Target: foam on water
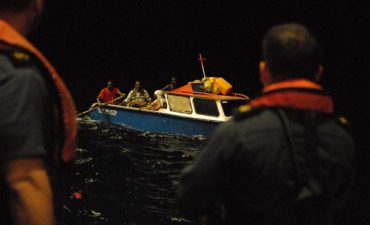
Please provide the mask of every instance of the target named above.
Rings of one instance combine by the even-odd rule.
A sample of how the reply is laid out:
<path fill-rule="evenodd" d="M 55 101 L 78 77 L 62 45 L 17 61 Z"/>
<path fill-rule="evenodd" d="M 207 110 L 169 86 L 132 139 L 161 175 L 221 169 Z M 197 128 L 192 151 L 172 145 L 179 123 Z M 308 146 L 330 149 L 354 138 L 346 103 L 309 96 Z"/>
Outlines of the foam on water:
<path fill-rule="evenodd" d="M 69 191 L 71 195 L 64 206 L 57 224 L 64 225 L 110 224 L 114 225 L 123 224 L 147 224 L 160 225 L 177 224 L 194 224 L 182 216 L 177 207 L 177 200 L 175 194 L 175 189 L 181 170 L 191 162 L 198 149 L 204 144 L 204 139 L 200 137 L 189 137 L 165 133 L 154 133 L 142 132 L 126 128 L 122 126 L 80 120 L 79 124 L 78 145 L 78 157 L 71 169 Z"/>

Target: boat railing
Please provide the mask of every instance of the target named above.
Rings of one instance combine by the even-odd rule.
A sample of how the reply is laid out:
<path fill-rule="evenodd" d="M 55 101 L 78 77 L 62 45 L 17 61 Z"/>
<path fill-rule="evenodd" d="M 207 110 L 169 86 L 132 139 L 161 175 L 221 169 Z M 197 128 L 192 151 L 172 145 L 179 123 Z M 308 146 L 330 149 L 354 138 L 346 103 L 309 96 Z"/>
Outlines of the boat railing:
<path fill-rule="evenodd" d="M 230 95 L 237 97 L 242 97 L 248 99 L 250 98 L 246 95 L 238 93 L 231 93 Z"/>
<path fill-rule="evenodd" d="M 219 95 L 211 93 L 205 92 L 189 91 L 181 91 L 180 93 L 188 94 L 201 95 L 207 96 L 211 95 L 216 96 L 227 96 L 240 97 L 244 98 L 249 99 L 249 97 L 243 94 L 237 93 L 231 93 L 227 95 Z M 177 92 L 172 92 L 175 93 Z"/>

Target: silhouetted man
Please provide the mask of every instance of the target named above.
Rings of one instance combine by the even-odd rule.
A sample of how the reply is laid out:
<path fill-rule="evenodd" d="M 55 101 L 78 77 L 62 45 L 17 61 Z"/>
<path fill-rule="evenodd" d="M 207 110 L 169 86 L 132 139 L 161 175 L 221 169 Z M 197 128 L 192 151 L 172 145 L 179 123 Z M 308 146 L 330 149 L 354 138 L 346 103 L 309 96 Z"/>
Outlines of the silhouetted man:
<path fill-rule="evenodd" d="M 53 161 L 55 166 L 61 166 L 73 159 L 75 152 L 76 120 L 74 103 L 65 85 L 54 68 L 48 61 L 25 37 L 38 22 L 44 7 L 44 0 L 0 0 L 0 7 L 0 133 L 0 224 L 17 224 L 48 225 L 55 224 L 53 201 L 54 194 L 50 182 L 49 167 Z"/>
<path fill-rule="evenodd" d="M 194 164 L 185 169 L 181 179 L 178 191 L 182 210 L 197 218 L 201 218 L 204 223 L 215 223 L 259 225 L 326 225 L 331 224 L 333 213 L 342 208 L 350 189 L 352 181 L 354 150 L 353 142 L 348 130 L 347 119 L 334 115 L 332 98 L 326 94 L 318 83 L 323 71 L 320 46 L 314 36 L 301 24 L 292 23 L 273 26 L 267 33 L 262 41 L 263 59 L 259 64 L 260 78 L 264 86 L 261 96 L 252 100 L 249 105 L 243 106 L 235 117 L 217 128 L 205 147 L 196 158 Z"/>

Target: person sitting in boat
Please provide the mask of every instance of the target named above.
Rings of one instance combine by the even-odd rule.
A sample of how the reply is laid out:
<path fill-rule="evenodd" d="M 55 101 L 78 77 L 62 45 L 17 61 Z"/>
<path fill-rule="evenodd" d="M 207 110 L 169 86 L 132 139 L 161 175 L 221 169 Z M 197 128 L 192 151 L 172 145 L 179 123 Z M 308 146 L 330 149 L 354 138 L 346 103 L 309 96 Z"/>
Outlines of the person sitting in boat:
<path fill-rule="evenodd" d="M 171 82 L 159 90 L 166 91 L 170 91 L 176 88 L 177 83 L 177 79 L 174 75 L 171 79 Z"/>
<path fill-rule="evenodd" d="M 161 108 L 166 107 L 166 103 L 165 98 L 163 95 L 163 91 L 161 90 L 157 90 L 154 92 L 154 96 L 155 100 L 146 106 L 145 109 L 154 110 L 156 111 L 160 109 Z"/>
<path fill-rule="evenodd" d="M 150 96 L 147 91 L 141 85 L 141 84 L 140 80 L 136 80 L 135 83 L 134 89 L 131 90 L 126 98 L 123 103 L 125 105 L 132 107 L 143 107 L 150 103 L 152 100 Z"/>
<path fill-rule="evenodd" d="M 124 96 L 125 94 L 120 91 L 117 87 L 115 87 L 113 80 L 108 80 L 107 82 L 107 86 L 101 90 L 96 100 L 98 104 L 106 103 L 113 104 L 117 104 L 117 101 L 115 100 L 117 97 L 117 95 Z"/>

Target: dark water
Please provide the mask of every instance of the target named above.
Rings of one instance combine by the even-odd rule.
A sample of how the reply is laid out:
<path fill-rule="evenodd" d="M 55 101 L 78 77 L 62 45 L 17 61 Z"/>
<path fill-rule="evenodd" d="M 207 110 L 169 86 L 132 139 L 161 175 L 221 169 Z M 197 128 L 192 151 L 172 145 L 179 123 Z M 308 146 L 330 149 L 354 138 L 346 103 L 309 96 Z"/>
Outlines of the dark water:
<path fill-rule="evenodd" d="M 194 222 L 183 217 L 178 209 L 175 194 L 176 183 L 183 168 L 190 163 L 198 150 L 204 143 L 204 139 L 200 137 L 187 137 L 164 133 L 158 134 L 142 132 L 115 125 L 102 124 L 90 121 L 79 121 L 79 129 L 78 148 L 79 156 L 72 168 L 69 188 L 70 195 L 57 222 L 62 225 L 85 225 L 90 224 L 108 225 L 130 224 L 145 225 L 143 224 L 162 225 L 175 224 L 179 225 L 194 224 Z"/>

